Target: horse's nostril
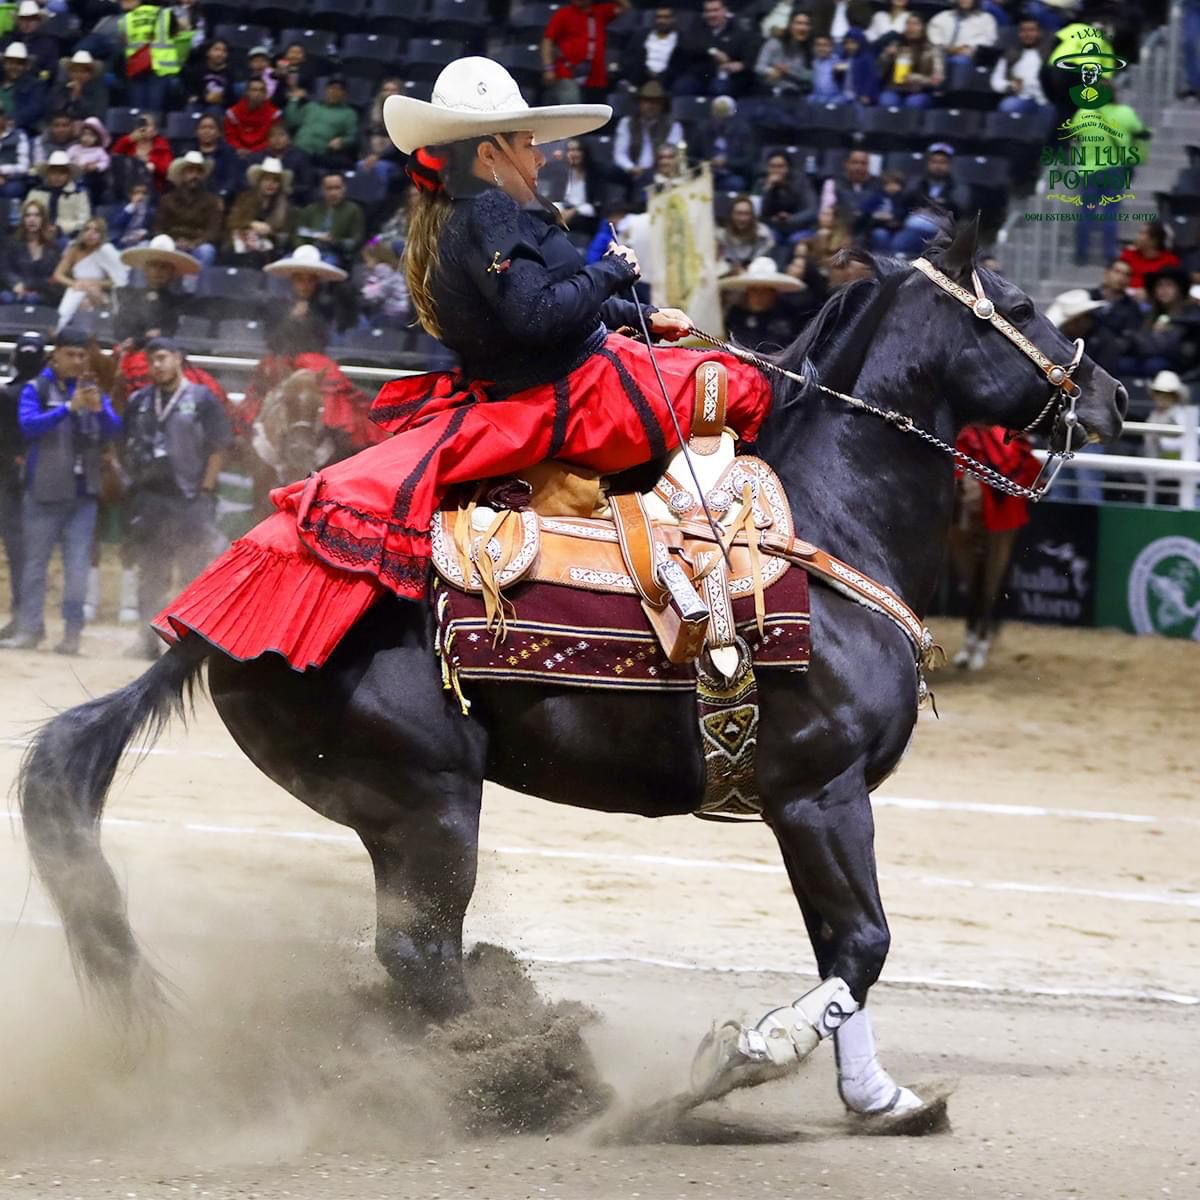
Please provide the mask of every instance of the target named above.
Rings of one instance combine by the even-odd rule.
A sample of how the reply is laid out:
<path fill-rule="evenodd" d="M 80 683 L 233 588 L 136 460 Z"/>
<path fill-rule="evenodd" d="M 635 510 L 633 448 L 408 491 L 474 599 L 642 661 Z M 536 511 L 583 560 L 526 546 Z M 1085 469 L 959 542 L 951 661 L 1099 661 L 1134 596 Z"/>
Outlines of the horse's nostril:
<path fill-rule="evenodd" d="M 1129 399 L 1127 390 L 1123 384 L 1118 383 L 1115 395 L 1115 402 L 1122 420 L 1125 417 Z"/>

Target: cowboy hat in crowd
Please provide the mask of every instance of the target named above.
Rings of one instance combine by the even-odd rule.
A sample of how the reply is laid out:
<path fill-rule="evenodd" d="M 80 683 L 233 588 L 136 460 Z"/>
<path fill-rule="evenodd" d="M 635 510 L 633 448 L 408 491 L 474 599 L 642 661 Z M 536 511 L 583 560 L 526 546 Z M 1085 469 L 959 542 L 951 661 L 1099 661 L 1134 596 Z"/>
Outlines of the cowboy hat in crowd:
<path fill-rule="evenodd" d="M 57 150 L 51 153 L 47 159 L 34 165 L 33 170 L 44 179 L 50 169 L 59 168 L 68 170 L 73 178 L 77 177 L 79 173 L 78 167 L 72 162 L 65 151 Z"/>
<path fill-rule="evenodd" d="M 1093 299 L 1086 289 L 1078 288 L 1069 290 L 1057 295 L 1045 311 L 1045 316 L 1051 323 L 1060 328 L 1069 321 L 1079 316 L 1084 315 L 1104 306 L 1105 301 Z"/>
<path fill-rule="evenodd" d="M 177 250 L 174 239 L 165 233 L 154 237 L 148 244 L 125 250 L 120 256 L 124 264 L 135 269 L 143 269 L 149 262 L 156 262 L 171 266 L 181 275 L 193 275 L 199 272 L 201 265 L 198 259 L 182 251 Z"/>
<path fill-rule="evenodd" d="M 247 169 L 246 176 L 247 182 L 250 188 L 256 188 L 262 175 L 266 174 L 279 176 L 281 180 L 281 188 L 284 193 L 290 193 L 293 183 L 293 172 L 283 166 L 282 161 L 275 157 L 268 156 L 260 163 L 252 165 Z"/>
<path fill-rule="evenodd" d="M 266 265 L 263 269 L 266 273 L 274 275 L 287 275 L 299 273 L 312 273 L 322 280 L 343 282 L 347 277 L 346 271 L 322 260 L 318 248 L 308 243 L 296 248 L 291 255 Z"/>
<path fill-rule="evenodd" d="M 728 291 L 753 287 L 767 287 L 780 291 L 796 291 L 803 287 L 802 281 L 779 270 L 774 260 L 769 256 L 764 255 L 753 259 L 744 271 L 725 275 L 717 281 L 718 288 L 724 291 Z"/>
<path fill-rule="evenodd" d="M 168 168 L 167 179 L 174 186 L 178 186 L 181 181 L 182 172 L 186 167 L 195 166 L 201 168 L 203 177 L 207 178 L 213 168 L 213 164 L 199 150 L 192 150 L 172 161 Z"/>

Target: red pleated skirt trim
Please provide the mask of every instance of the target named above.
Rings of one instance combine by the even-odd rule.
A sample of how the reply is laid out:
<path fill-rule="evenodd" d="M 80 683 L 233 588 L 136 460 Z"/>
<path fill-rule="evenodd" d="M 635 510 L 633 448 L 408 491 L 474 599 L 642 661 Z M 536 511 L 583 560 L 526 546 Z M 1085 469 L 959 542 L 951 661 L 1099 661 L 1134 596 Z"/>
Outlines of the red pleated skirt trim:
<path fill-rule="evenodd" d="M 282 512 L 268 519 L 217 559 L 153 620 L 152 625 L 169 644 L 195 632 L 231 657 L 244 662 L 271 651 L 281 654 L 297 671 L 321 666 L 353 625 L 386 590 L 373 575 L 334 570 L 306 550 L 297 540 L 295 518 Z"/>

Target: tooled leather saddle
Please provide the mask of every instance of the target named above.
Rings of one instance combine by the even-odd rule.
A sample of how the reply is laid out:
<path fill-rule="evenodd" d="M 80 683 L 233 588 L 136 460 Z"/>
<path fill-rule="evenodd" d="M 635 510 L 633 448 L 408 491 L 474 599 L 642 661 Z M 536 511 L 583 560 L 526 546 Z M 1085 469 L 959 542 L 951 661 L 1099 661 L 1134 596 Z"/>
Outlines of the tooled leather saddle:
<path fill-rule="evenodd" d="M 732 679 L 740 664 L 732 601 L 752 595 L 761 636 L 766 591 L 797 564 L 852 598 L 887 615 L 909 635 L 921 660 L 933 642 L 920 620 L 897 595 L 841 561 L 795 536 L 789 498 L 774 471 L 758 457 L 737 454 L 734 433 L 725 427 L 727 373 L 722 363 L 709 361 L 697 367 L 694 411 L 688 449 L 717 531 L 709 525 L 684 453 L 677 449 L 651 490 L 639 491 L 555 461 L 538 465 L 513 486 L 481 488 L 469 500 L 450 503 L 435 515 L 431 528 L 433 563 L 438 574 L 451 588 L 482 595 L 490 629 L 502 639 L 510 606 L 505 590 L 521 582 L 542 582 L 589 591 L 637 596 L 669 661 L 682 664 L 705 655 L 719 674 Z"/>

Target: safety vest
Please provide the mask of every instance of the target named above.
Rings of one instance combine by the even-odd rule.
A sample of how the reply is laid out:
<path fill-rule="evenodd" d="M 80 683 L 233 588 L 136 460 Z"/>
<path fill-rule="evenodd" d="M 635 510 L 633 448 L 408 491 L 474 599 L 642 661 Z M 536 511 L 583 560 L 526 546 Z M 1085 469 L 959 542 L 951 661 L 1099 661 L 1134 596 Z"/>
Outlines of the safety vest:
<path fill-rule="evenodd" d="M 0 36 L 4 36 L 13 30 L 15 27 L 18 3 L 0 3 Z"/>
<path fill-rule="evenodd" d="M 170 32 L 171 12 L 169 8 L 143 4 L 123 16 L 120 20 L 126 43 L 126 59 L 133 57 L 142 46 L 149 45 L 151 57 L 151 68 L 156 75 L 167 76 L 180 73 L 183 58 L 180 53 L 180 46 Z"/>

